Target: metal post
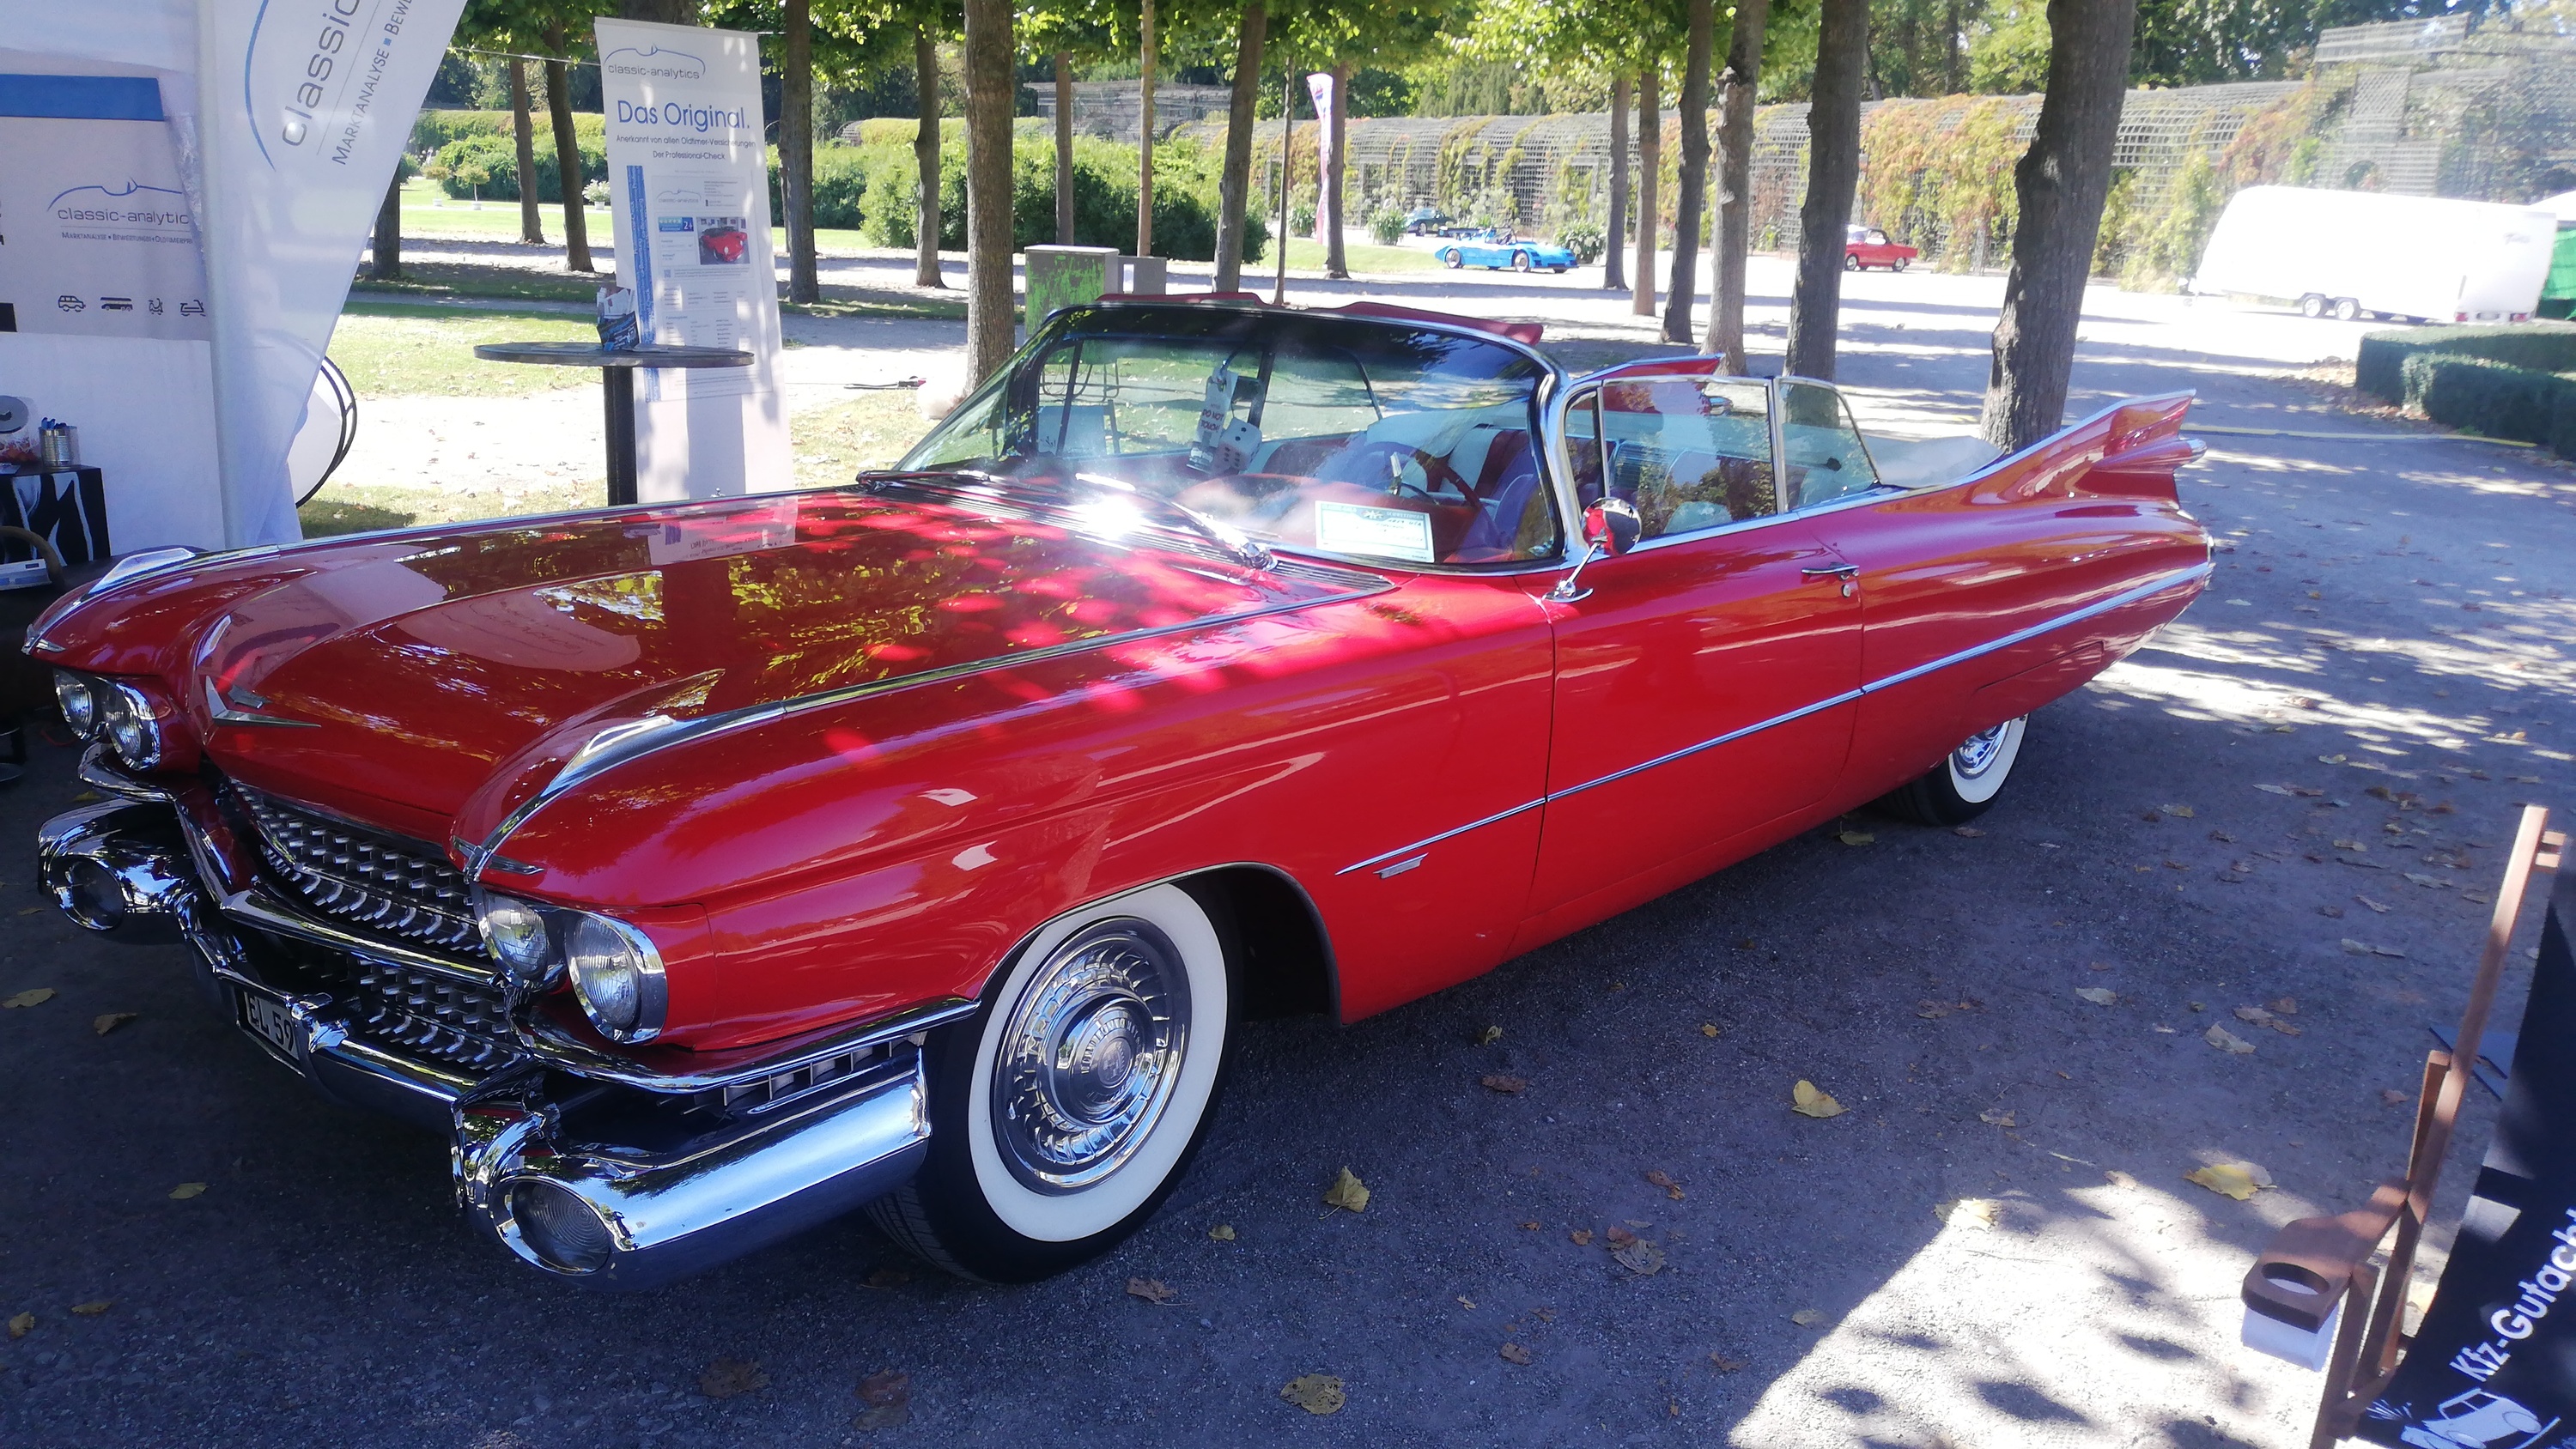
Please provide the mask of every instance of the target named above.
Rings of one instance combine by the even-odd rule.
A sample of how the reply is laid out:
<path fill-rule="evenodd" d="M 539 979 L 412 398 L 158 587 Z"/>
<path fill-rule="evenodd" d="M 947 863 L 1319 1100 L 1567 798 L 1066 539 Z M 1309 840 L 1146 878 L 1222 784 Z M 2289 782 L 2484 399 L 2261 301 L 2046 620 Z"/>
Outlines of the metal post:
<path fill-rule="evenodd" d="M 1283 95 L 1282 157 L 1278 192 L 1277 225 L 1278 250 L 1273 305 L 1284 305 L 1284 295 L 1288 241 L 1288 200 L 1293 150 L 1293 118 L 1295 87 L 1295 66 L 1291 64 L 1286 67 Z"/>
<path fill-rule="evenodd" d="M 602 368 L 605 400 L 605 429 L 607 464 L 607 503 L 611 506 L 631 506 L 637 502 L 637 471 L 633 367 L 610 366 Z"/>

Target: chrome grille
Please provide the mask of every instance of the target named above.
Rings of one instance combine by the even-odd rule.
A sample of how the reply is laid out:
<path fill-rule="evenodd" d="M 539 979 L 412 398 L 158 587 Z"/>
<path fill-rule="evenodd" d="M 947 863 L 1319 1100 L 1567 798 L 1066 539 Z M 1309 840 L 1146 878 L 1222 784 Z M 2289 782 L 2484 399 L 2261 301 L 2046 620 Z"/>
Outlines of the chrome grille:
<path fill-rule="evenodd" d="M 509 1021 L 508 1007 L 498 990 L 414 969 L 335 953 L 320 972 L 349 1011 L 352 1032 L 378 1045 L 409 1050 L 467 1069 L 490 1070 L 513 1064 L 525 1057 Z"/>
<path fill-rule="evenodd" d="M 466 879 L 435 847 L 357 826 L 237 785 L 232 788 L 255 823 L 261 852 L 267 863 L 315 909 L 337 920 L 391 937 L 479 959 L 483 956 Z"/>

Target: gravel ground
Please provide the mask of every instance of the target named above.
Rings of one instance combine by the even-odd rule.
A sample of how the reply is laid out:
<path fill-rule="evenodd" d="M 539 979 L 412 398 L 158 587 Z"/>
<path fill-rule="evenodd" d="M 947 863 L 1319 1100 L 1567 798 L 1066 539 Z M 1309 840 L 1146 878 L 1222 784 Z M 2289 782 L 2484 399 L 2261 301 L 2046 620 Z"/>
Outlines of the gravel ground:
<path fill-rule="evenodd" d="M 0 1017 L 0 1314 L 33 1314 L 32 1330 L 0 1342 L 0 1444 L 667 1445 L 1129 1443 L 1142 1431 L 1184 1444 L 2297 1445 L 2316 1380 L 2236 1347 L 2235 1279 L 2275 1224 L 2357 1202 L 2401 1157 L 2427 1024 L 2455 1019 L 2517 801 L 2569 805 L 2576 475 L 2540 457 L 2342 414 L 2280 374 L 2343 350 L 2361 328 L 2104 292 L 2087 326 L 2074 411 L 2121 393 L 2199 387 L 2202 423 L 2357 435 L 2322 439 L 2219 435 L 2184 496 L 2229 546 L 2209 595 L 2147 650 L 2035 719 L 2013 786 L 1972 837 L 1863 816 L 1805 837 L 1448 992 L 1347 1028 L 1307 1019 L 1251 1028 L 1212 1143 L 1154 1224 L 1096 1266 L 1030 1288 L 977 1288 L 911 1265 L 855 1221 L 647 1296 L 603 1298 L 541 1282 L 470 1239 L 451 1209 L 443 1144 L 320 1103 L 201 1004 L 177 951 L 94 944 L 37 902 L 32 830 L 74 797 L 69 750 L 40 743 L 29 781 L 0 795 L 0 995 L 51 986 L 55 998 Z M 1997 278 L 1855 278 L 1843 372 L 1874 419 L 1923 432 L 1974 412 Z M 1345 291 L 1540 317 L 1575 361 L 1641 351 L 1646 330 L 1581 274 Z M 2279 1185 L 2240 1204 L 2182 1180 L 2216 1161 L 2259 1163 Z M 1281 1401 L 1282 1385 L 1310 1373 L 1339 1377 L 1348 1404 L 1324 1418 Z M 1776 349 L 1785 263 L 1757 268 L 1757 344 Z M 1373 1189 L 1364 1213 L 1327 1211 L 1319 1197 L 1345 1165 Z M 908 1403 L 869 1414 L 863 1380 L 906 1373 Z M 1801 1078 L 1848 1109 L 1821 1121 L 1788 1110 Z M 2290 996 L 2289 1035 L 2231 1014 Z M 2482 1143 L 2494 1104 L 2474 1095 L 2464 1137 Z M 1131 1276 L 1177 1290 L 1161 1307 L 1126 1293 Z M 878 324 L 846 323 L 854 369 Z M 2240 1055 L 2208 1043 L 2215 1023 L 2254 1046 Z M 1611 1255 L 1612 1228 L 1655 1250 Z"/>

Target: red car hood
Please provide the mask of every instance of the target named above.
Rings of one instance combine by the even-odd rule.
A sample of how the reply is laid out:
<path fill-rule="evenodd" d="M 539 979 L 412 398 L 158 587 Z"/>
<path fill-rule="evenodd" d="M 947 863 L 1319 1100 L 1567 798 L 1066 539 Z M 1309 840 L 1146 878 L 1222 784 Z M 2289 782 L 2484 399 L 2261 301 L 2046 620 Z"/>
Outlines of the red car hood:
<path fill-rule="evenodd" d="M 603 730 L 652 715 L 681 720 L 1098 643 L 1109 638 L 1338 598 L 1381 581 L 1303 566 L 1253 571 L 1176 541 L 1155 547 L 1027 514 L 837 491 L 726 500 L 573 519 L 373 538 L 288 552 L 118 591 L 51 627 L 49 662 L 113 670 L 138 642 L 118 627 L 185 618 L 156 659 L 218 764 L 247 782 L 432 839 L 487 780 L 522 795 Z"/>

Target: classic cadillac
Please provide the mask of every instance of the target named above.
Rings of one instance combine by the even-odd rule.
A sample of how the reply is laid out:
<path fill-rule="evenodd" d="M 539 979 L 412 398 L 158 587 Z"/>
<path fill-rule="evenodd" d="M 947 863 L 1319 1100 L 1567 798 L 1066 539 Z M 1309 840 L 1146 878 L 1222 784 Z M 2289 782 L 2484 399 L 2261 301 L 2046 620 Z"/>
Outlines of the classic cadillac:
<path fill-rule="evenodd" d="M 1873 800 L 1934 823 L 1986 810 L 2012 773 L 2028 716 L 2134 648 L 2204 587 L 2209 547 L 2175 494 L 2187 395 L 2124 402 L 2008 458 L 1974 441 L 1866 441 L 1830 385 L 1724 376 L 1695 358 L 1568 376 L 1533 347 L 1537 330 L 1365 305 L 1305 312 L 1217 298 L 1066 309 L 892 470 L 832 489 L 410 530 L 217 555 L 142 554 L 54 609 L 30 635 L 105 801 L 43 828 L 42 878 L 76 922 L 120 938 L 184 942 L 207 991 L 255 1044 L 330 1096 L 447 1134 L 459 1201 L 478 1230 L 542 1272 L 603 1286 L 652 1283 L 860 1207 L 925 1259 L 981 1280 L 1031 1280 L 1099 1254 L 1155 1211 L 1205 1133 L 1230 1047 L 1246 1019 L 1315 1010 L 1352 1021 L 1458 982 Z"/>

